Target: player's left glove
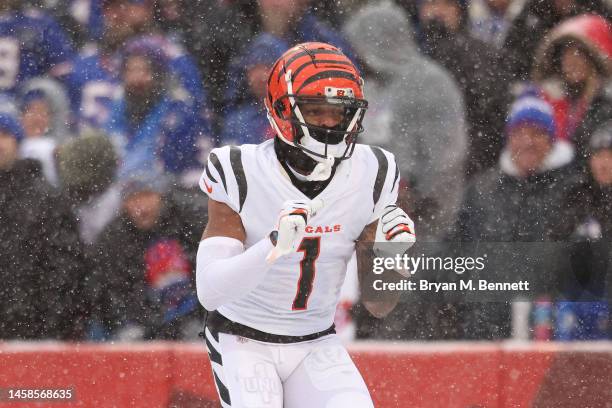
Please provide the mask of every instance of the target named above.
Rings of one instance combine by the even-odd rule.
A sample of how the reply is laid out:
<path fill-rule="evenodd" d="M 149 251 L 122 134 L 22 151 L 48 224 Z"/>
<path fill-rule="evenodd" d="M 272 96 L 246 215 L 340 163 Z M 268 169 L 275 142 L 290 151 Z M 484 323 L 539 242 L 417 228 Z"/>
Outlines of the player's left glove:
<path fill-rule="evenodd" d="M 378 221 L 374 246 L 374 251 L 377 256 L 391 257 L 398 254 L 403 255 L 416 241 L 414 223 L 406 213 L 402 209 L 395 205 L 389 205 L 383 210 L 385 211 Z"/>
<path fill-rule="evenodd" d="M 323 203 L 321 199 L 316 199 L 309 202 L 302 200 L 290 200 L 285 202 L 279 216 L 275 230 L 271 234 L 271 240 L 273 241 L 274 247 L 270 252 L 266 258 L 267 263 L 272 263 L 282 256 L 296 252 L 305 234 L 305 228 L 312 217 L 323 207 Z"/>

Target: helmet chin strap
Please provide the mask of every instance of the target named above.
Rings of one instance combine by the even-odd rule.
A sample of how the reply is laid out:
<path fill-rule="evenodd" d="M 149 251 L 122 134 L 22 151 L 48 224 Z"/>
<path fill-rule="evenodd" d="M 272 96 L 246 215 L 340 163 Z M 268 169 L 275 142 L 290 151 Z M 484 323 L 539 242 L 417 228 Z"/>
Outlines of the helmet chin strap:
<path fill-rule="evenodd" d="M 329 179 L 332 171 L 335 160 L 334 156 L 328 156 L 324 159 L 318 158 L 314 159 L 318 161 L 318 163 L 310 174 L 305 176 L 306 180 L 311 181 L 323 181 Z"/>

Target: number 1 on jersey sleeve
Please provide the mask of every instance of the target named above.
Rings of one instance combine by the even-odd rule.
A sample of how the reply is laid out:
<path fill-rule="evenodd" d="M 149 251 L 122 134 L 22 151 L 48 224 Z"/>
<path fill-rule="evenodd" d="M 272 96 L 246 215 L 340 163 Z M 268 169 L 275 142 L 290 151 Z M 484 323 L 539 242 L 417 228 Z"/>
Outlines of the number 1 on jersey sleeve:
<path fill-rule="evenodd" d="M 316 267 L 315 263 L 319 255 L 320 249 L 320 237 L 311 237 L 303 239 L 298 248 L 298 252 L 303 252 L 304 256 L 300 262 L 300 276 L 298 281 L 297 290 L 292 306 L 292 310 L 304 310 L 307 308 L 308 300 L 313 288 L 313 284 L 316 272 Z"/>

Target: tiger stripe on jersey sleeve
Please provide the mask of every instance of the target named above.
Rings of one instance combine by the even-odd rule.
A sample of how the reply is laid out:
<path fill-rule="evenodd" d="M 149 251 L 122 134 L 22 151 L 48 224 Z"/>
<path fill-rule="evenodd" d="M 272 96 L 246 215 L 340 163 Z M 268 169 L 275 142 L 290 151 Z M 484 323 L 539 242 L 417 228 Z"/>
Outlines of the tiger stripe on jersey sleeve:
<path fill-rule="evenodd" d="M 385 155 L 382 150 L 378 147 L 374 146 L 370 146 L 371 151 L 373 152 L 377 160 L 378 164 L 378 168 L 373 191 L 373 197 L 374 205 L 376 206 L 380 198 L 384 184 L 387 174 L 388 165 L 388 161 Z"/>
<path fill-rule="evenodd" d="M 200 179 L 200 188 L 208 195 L 210 199 L 221 202 L 226 204 L 236 212 L 240 214 L 246 200 L 247 190 L 246 176 L 242 160 L 242 151 L 240 147 L 232 146 L 226 146 L 219 148 L 213 149 L 210 154 L 204 170 Z"/>
<path fill-rule="evenodd" d="M 240 148 L 233 146 L 230 149 L 230 161 L 238 188 L 238 198 L 239 210 L 238 212 L 242 211 L 243 206 L 246 199 L 247 191 L 247 186 L 246 177 L 242 161 L 241 152 Z"/>
<path fill-rule="evenodd" d="M 382 214 L 385 207 L 391 204 L 396 204 L 399 188 L 400 172 L 393 154 L 385 150 L 375 146 L 370 146 L 371 152 L 375 156 L 378 166 L 377 172 L 373 187 L 372 197 L 374 205 L 373 213 L 370 222 L 377 220 Z"/>
<path fill-rule="evenodd" d="M 209 156 L 209 160 L 206 167 L 206 173 L 213 182 L 218 182 L 210 175 L 209 168 L 208 164 L 212 164 L 212 165 L 216 170 L 219 175 L 224 188 L 227 193 L 227 185 L 224 172 L 218 157 L 214 152 L 211 152 Z"/>

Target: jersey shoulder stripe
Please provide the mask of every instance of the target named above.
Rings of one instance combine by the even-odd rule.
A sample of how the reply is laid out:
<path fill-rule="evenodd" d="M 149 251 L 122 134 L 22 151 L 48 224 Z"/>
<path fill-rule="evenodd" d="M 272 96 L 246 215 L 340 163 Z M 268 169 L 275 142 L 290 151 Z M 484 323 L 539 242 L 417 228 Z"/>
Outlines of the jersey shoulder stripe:
<path fill-rule="evenodd" d="M 207 175 L 214 183 L 218 182 L 211 175 L 208 167 L 208 163 L 212 164 L 215 169 L 219 175 L 221 179 L 224 188 L 227 193 L 227 185 L 223 168 L 221 164 L 217 155 L 212 151 L 209 156 L 209 159 L 206 167 L 206 171 Z"/>
<path fill-rule="evenodd" d="M 239 213 L 243 210 L 247 195 L 247 179 L 244 165 L 245 155 L 244 146 L 226 146 L 213 149 L 210 153 L 205 167 L 200 178 L 200 188 L 213 200 L 225 203 L 236 212 Z"/>
<path fill-rule="evenodd" d="M 230 161 L 238 187 L 239 203 L 239 212 L 242 211 L 243 206 L 246 199 L 247 191 L 247 183 L 242 160 L 242 152 L 240 148 L 236 146 L 230 146 Z"/>
<path fill-rule="evenodd" d="M 370 146 L 370 148 L 377 160 L 378 164 L 378 168 L 373 190 L 373 201 L 375 206 L 378 202 L 387 176 L 388 166 L 388 160 L 386 156 L 383 152 L 381 148 L 374 146 Z"/>
<path fill-rule="evenodd" d="M 399 191 L 399 182 L 401 178 L 400 172 L 394 156 L 391 152 L 377 146 L 357 144 L 358 152 L 358 156 L 362 158 L 362 163 L 367 166 L 368 170 L 373 205 L 373 211 L 371 223 L 381 216 L 386 206 L 396 203 Z"/>

